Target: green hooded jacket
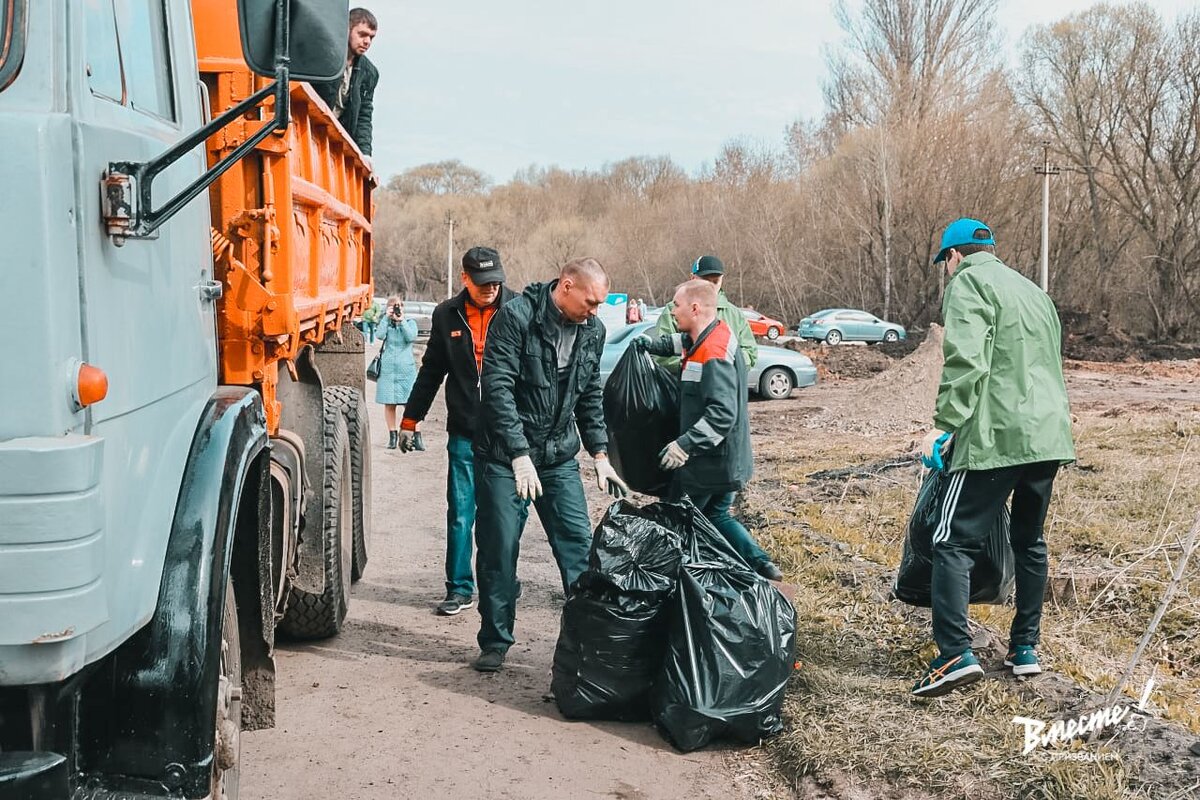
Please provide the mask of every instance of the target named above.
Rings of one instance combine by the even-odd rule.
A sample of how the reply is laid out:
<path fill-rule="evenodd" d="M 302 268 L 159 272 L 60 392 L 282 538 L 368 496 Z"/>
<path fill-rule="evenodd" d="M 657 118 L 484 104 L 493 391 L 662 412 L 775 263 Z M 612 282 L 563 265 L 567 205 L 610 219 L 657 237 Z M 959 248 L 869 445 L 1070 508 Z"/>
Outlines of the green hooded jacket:
<path fill-rule="evenodd" d="M 722 289 L 718 295 L 717 318 L 726 322 L 735 334 L 744 357 L 747 371 L 751 370 L 757 361 L 758 351 L 757 343 L 743 312 L 730 301 Z M 679 332 L 671 311 L 675 304 L 671 302 L 662 310 L 655 327 L 655 336 L 670 336 Z M 677 377 L 681 374 L 681 359 L 678 355 L 667 357 L 655 357 L 657 362 Z"/>
<path fill-rule="evenodd" d="M 955 434 L 950 470 L 984 470 L 1047 461 L 1071 462 L 1075 459 L 1068 399 L 1062 370 L 1060 322 L 1053 302 L 1038 286 L 1004 264 L 994 254 L 984 252 L 965 257 L 947 284 L 942 307 L 945 330 L 943 366 L 934 419 L 937 428 Z"/>

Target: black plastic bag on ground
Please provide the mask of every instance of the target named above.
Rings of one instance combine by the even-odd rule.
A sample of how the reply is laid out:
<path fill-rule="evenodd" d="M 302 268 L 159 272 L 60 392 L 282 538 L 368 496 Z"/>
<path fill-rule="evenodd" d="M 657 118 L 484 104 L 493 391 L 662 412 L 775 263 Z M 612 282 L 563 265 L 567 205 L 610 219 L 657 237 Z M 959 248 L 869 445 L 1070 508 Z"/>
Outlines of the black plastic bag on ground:
<path fill-rule="evenodd" d="M 648 693 L 661 668 L 666 648 L 667 602 L 676 588 L 682 556 L 680 528 L 690 518 L 684 507 L 661 503 L 639 508 L 623 501 L 612 505 L 594 533 L 588 568 L 577 580 L 563 609 L 560 633 L 554 656 L 551 689 L 561 712 L 568 718 L 583 719 L 646 720 L 649 716 Z"/>
<path fill-rule="evenodd" d="M 654 721 L 668 741 L 682 751 L 695 750 L 722 736 L 730 736 L 748 744 L 783 731 L 781 712 L 787 681 L 794 667 L 796 621 L 794 608 L 784 595 L 749 568 L 701 513 L 689 507 L 693 516 L 684 540 L 684 559 L 678 592 L 673 600 L 667 656 L 651 694 Z"/>
<path fill-rule="evenodd" d="M 923 480 L 908 526 L 899 567 L 893 588 L 893 597 L 908 604 L 923 607 L 931 607 L 932 557 L 932 537 L 941 519 L 943 494 L 951 474 L 941 470 L 930 470 Z M 1006 504 L 1001 510 L 990 533 L 985 540 L 970 576 L 970 602 L 976 604 L 1004 604 L 1011 594 L 1015 583 L 1014 558 L 1010 541 L 1010 512 Z"/>
<path fill-rule="evenodd" d="M 660 469 L 658 455 L 662 448 L 679 436 L 678 381 L 647 354 L 630 345 L 616 364 L 604 387 L 603 404 L 609 435 L 609 456 L 615 470 L 634 491 L 661 497 L 666 494 L 670 481 L 670 474 Z"/>

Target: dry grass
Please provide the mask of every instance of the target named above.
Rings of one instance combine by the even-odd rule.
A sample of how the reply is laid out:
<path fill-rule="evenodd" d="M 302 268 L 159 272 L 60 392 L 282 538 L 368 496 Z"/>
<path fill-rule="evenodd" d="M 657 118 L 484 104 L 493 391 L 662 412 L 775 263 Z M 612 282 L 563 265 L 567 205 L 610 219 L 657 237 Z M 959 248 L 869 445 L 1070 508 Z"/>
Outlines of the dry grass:
<path fill-rule="evenodd" d="M 806 477 L 814 471 L 894 457 L 907 449 L 908 439 L 805 432 L 801 446 L 776 435 L 756 444 L 761 474 L 744 499 L 744 513 L 797 587 L 800 667 L 787 701 L 788 729 L 770 748 L 792 781 L 813 780 L 828 787 L 847 775 L 872 787 L 863 796 L 904 798 L 1002 796 L 1060 799 L 1162 797 L 1165 792 L 1142 781 L 1137 765 L 1110 751 L 1094 762 L 1021 755 L 1021 728 L 1011 721 L 1017 715 L 1052 720 L 1058 711 L 1028 682 L 1013 680 L 998 663 L 1003 654 L 983 652 L 984 668 L 997 673 L 969 690 L 932 701 L 914 701 L 908 690 L 934 652 L 926 612 L 885 599 L 902 546 L 903 531 L 919 481 L 918 469 L 891 470 L 873 478 L 814 483 Z M 1115 416 L 1085 415 L 1076 426 L 1079 465 L 1061 472 L 1047 529 L 1052 577 L 1073 591 L 1047 604 L 1041 651 L 1050 668 L 1102 694 L 1113 686 L 1160 599 L 1181 539 L 1200 503 L 1200 413 L 1176 417 L 1164 412 Z M 1195 564 L 1126 692 L 1137 696 L 1153 671 L 1159 683 L 1151 699 L 1155 715 L 1200 730 L 1200 594 L 1200 564 Z M 971 617 L 1006 641 L 1011 607 L 976 606 Z"/>

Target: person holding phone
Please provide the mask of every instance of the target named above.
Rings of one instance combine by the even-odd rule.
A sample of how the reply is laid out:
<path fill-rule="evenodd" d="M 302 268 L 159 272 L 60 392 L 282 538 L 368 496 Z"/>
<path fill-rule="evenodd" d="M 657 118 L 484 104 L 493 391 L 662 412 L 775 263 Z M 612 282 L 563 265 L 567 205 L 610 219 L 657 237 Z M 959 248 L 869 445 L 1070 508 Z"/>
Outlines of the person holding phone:
<path fill-rule="evenodd" d="M 388 298 L 381 336 L 380 374 L 376 386 L 376 402 L 384 405 L 385 419 L 389 432 L 388 449 L 396 449 L 399 442 L 399 430 L 397 422 L 397 407 L 407 403 L 417 375 L 417 367 L 413 353 L 413 345 L 418 335 L 418 326 L 414 320 L 405 319 L 402 300 L 396 295 Z"/>

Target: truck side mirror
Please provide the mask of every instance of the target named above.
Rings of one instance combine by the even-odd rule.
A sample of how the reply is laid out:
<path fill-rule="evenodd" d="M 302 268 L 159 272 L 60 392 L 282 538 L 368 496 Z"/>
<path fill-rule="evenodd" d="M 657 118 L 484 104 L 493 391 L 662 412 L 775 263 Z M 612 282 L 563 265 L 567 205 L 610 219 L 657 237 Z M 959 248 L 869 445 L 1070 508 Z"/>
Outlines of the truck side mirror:
<path fill-rule="evenodd" d="M 287 56 L 289 80 L 325 82 L 340 77 L 345 67 L 348 43 L 348 12 L 345 0 L 238 0 L 238 10 L 244 59 L 251 70 L 264 77 L 277 77 L 277 57 Z"/>

